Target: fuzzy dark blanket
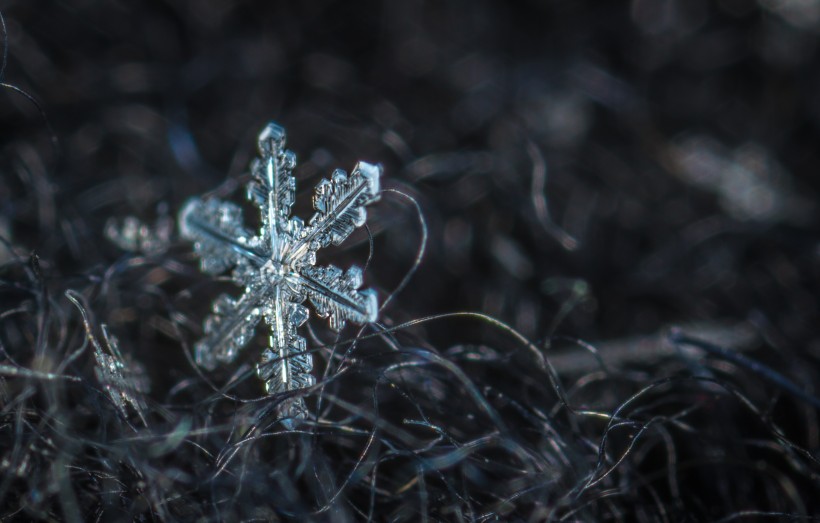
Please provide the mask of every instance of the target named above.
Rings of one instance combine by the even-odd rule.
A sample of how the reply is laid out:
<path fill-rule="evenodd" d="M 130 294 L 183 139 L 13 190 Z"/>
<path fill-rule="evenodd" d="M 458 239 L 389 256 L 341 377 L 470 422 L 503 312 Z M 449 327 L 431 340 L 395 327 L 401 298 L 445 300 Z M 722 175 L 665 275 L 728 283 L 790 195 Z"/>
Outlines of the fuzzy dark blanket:
<path fill-rule="evenodd" d="M 346 1 L 3 1 L 0 124 L 0 518 L 5 521 L 644 521 L 808 521 L 820 519 L 820 220 L 820 0 L 573 0 Z M 381 165 L 380 190 L 363 225 L 318 252 L 317 266 L 362 267 L 362 288 L 374 289 L 378 310 L 335 330 L 338 311 L 308 298 L 306 322 L 293 304 L 294 337 L 279 341 L 276 320 L 224 337 L 237 354 L 204 365 L 196 345 L 219 327 L 208 314 L 232 309 L 242 292 L 229 271 L 201 271 L 202 248 L 178 230 L 178 213 L 193 196 L 230 202 L 243 211 L 250 232 L 265 226 L 246 195 L 259 132 L 271 120 L 287 129 L 287 147 L 296 153 L 293 214 L 306 220 L 326 203 L 310 200 L 318 183 L 361 160 Z M 269 347 L 289 340 L 314 367 L 295 387 L 265 386 L 256 369 Z M 268 273 L 285 283 L 277 264 Z"/>

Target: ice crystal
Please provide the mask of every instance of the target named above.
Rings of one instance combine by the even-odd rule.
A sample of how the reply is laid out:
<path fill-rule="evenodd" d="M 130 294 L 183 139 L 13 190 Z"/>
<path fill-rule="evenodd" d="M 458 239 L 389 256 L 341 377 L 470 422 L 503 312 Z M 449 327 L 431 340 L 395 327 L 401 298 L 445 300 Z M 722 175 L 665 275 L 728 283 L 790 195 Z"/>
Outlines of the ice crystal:
<path fill-rule="evenodd" d="M 105 324 L 101 326 L 104 343 L 108 351 L 104 351 L 98 342 L 94 342 L 94 354 L 97 365 L 95 369 L 95 375 L 122 416 L 127 417 L 127 404 L 135 411 L 144 425 L 146 424 L 145 415 L 146 406 L 141 396 L 149 390 L 148 380 L 142 367 L 135 362 L 128 361 L 120 352 L 118 339 L 109 333 Z"/>
<path fill-rule="evenodd" d="M 128 419 L 127 407 L 130 406 L 139 417 L 143 425 L 147 425 L 145 414 L 146 406 L 142 396 L 150 390 L 150 384 L 144 370 L 141 365 L 124 357 L 120 350 L 117 338 L 110 334 L 106 325 L 102 323 L 101 328 L 106 351 L 95 336 L 86 310 L 83 304 L 81 295 L 73 290 L 68 290 L 65 295 L 79 310 L 82 316 L 87 339 L 93 348 L 96 365 L 94 370 L 95 375 L 119 413 L 123 418 Z"/>
<path fill-rule="evenodd" d="M 309 299 L 319 316 L 329 318 L 330 327 L 338 331 L 349 321 L 360 324 L 376 320 L 378 311 L 377 296 L 373 290 L 358 290 L 362 283 L 362 270 L 355 266 L 344 271 L 332 265 L 316 266 L 316 251 L 331 244 L 338 245 L 367 220 L 365 206 L 379 199 L 381 166 L 360 161 L 349 175 L 341 170 L 334 171 L 330 179 L 322 180 L 315 189 L 313 204 L 316 214 L 305 224 L 299 217 L 289 217 L 296 190 L 295 178 L 291 174 L 296 162 L 294 153 L 285 149 L 285 130 L 272 122 L 258 136 L 259 157 L 251 163 L 252 180 L 247 187 L 247 197 L 261 212 L 261 224 L 257 235 L 244 227 L 240 206 L 216 199 L 191 199 L 180 212 L 178 220 L 182 237 L 193 242 L 203 272 L 215 275 L 231 270 L 232 280 L 245 289 L 238 298 L 223 294 L 213 302 L 212 313 L 204 322 L 204 338 L 195 344 L 195 362 L 207 369 L 232 361 L 253 336 L 262 317 L 270 328 L 269 342 L 256 367 L 257 375 L 264 380 L 268 394 L 279 394 L 313 386 L 312 358 L 297 330 L 308 319 L 309 313 L 303 302 Z M 306 411 L 301 399 L 295 399 L 282 409 L 287 416 L 303 417 Z"/>
<path fill-rule="evenodd" d="M 137 217 L 129 216 L 121 221 L 111 219 L 107 222 L 104 233 L 107 239 L 125 251 L 150 255 L 165 253 L 170 245 L 173 228 L 173 220 L 168 214 L 166 205 L 162 204 L 159 209 L 159 217 L 153 226 L 142 222 Z"/>

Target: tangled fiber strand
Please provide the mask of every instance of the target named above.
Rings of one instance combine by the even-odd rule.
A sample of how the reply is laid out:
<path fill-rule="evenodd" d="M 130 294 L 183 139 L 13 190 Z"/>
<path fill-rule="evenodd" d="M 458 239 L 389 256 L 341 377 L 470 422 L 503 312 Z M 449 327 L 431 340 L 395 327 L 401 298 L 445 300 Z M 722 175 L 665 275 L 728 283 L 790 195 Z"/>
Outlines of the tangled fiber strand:
<path fill-rule="evenodd" d="M 12 520 L 81 521 L 324 521 L 735 521 L 819 519 L 818 302 L 817 147 L 820 116 L 817 58 L 820 3 L 671 0 L 660 2 L 431 2 L 159 3 L 134 7 L 94 0 L 76 4 L 15 0 L 4 5 L 0 161 L 0 516 Z M 303 188 L 360 157 L 384 164 L 386 192 L 363 229 L 330 254 L 339 266 L 367 262 L 366 281 L 380 291 L 380 322 L 335 334 L 316 320 L 304 329 L 317 364 L 317 385 L 304 394 L 314 416 L 292 431 L 281 425 L 277 406 L 287 398 L 266 397 L 252 369 L 263 340 L 249 345 L 237 363 L 206 374 L 193 363 L 191 351 L 212 298 L 232 286 L 200 275 L 189 246 L 160 231 L 188 196 L 209 192 L 238 202 L 258 129 L 270 118 L 287 126 L 292 149 L 305 153 L 295 174 Z M 130 214 L 157 232 L 141 253 L 125 253 L 105 238 L 107 227 Z M 308 197 L 298 196 L 295 212 L 305 216 Z"/>

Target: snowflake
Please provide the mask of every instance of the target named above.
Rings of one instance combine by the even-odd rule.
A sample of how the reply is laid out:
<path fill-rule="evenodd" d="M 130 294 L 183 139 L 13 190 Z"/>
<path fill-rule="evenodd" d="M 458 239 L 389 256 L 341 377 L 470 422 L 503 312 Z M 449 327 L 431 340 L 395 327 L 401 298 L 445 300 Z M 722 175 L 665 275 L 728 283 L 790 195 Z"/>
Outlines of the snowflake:
<path fill-rule="evenodd" d="M 143 222 L 134 216 L 129 216 L 121 221 L 111 218 L 106 224 L 104 234 L 106 238 L 121 249 L 130 252 L 149 255 L 157 255 L 165 253 L 170 246 L 174 227 L 174 221 L 168 214 L 167 204 L 160 204 L 159 209 L 159 217 L 153 226 Z"/>
<path fill-rule="evenodd" d="M 202 271 L 215 275 L 231 270 L 232 281 L 245 288 L 239 299 L 223 294 L 213 302 L 212 313 L 204 322 L 205 337 L 195 344 L 195 362 L 207 369 L 214 369 L 218 364 L 232 361 L 253 336 L 259 320 L 263 317 L 270 328 L 269 344 L 256 367 L 257 375 L 265 381 L 267 394 L 280 394 L 312 386 L 316 382 L 312 374 L 312 358 L 306 348 L 306 341 L 296 331 L 308 319 L 309 313 L 303 302 L 309 298 L 319 316 L 328 317 L 331 328 L 339 330 L 349 321 L 360 324 L 375 321 L 378 311 L 377 296 L 374 290 L 358 290 L 362 283 L 362 270 L 354 265 L 345 272 L 333 265 L 316 266 L 316 251 L 331 244 L 338 245 L 367 220 L 365 206 L 379 199 L 381 166 L 359 161 L 350 175 L 337 169 L 329 180 L 322 180 L 315 189 L 313 205 L 316 212 L 307 224 L 289 214 L 295 195 L 295 179 L 291 174 L 296 162 L 294 153 L 285 149 L 285 131 L 271 122 L 258 136 L 259 157 L 251 163 L 252 180 L 247 187 L 247 197 L 262 213 L 258 236 L 244 228 L 240 206 L 213 198 L 190 200 L 180 212 L 178 220 L 182 237 L 194 242 L 194 251 L 199 258 Z M 305 417 L 304 404 L 300 397 L 285 405 L 286 416 Z"/>
<path fill-rule="evenodd" d="M 119 413 L 124 419 L 128 418 L 128 405 L 136 412 L 145 427 L 147 423 L 145 416 L 146 406 L 143 396 L 150 391 L 150 382 L 144 369 L 139 363 L 124 357 L 119 347 L 119 343 L 116 337 L 110 334 L 106 325 L 101 325 L 102 335 L 107 352 L 94 334 L 89 316 L 83 303 L 82 295 L 73 290 L 67 290 L 64 295 L 78 308 L 81 314 L 87 338 L 94 350 L 94 357 L 96 361 L 94 372 L 97 378 Z"/>

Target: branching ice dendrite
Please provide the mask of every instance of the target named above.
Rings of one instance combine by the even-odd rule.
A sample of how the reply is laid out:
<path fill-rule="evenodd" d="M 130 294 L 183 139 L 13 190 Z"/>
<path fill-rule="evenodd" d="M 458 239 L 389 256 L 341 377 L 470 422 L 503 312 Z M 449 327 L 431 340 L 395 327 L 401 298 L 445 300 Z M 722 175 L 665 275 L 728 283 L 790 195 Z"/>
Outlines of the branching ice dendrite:
<path fill-rule="evenodd" d="M 296 331 L 308 319 L 309 313 L 303 302 L 309 299 L 319 316 L 329 318 L 331 328 L 339 330 L 349 321 L 360 324 L 375 321 L 378 312 L 377 295 L 372 289 L 361 290 L 362 270 L 354 266 L 345 271 L 333 266 L 316 266 L 316 251 L 331 244 L 338 245 L 367 220 L 365 206 L 379 199 L 381 166 L 359 161 L 350 175 L 339 169 L 316 186 L 313 204 L 316 212 L 306 225 L 299 217 L 290 217 L 296 186 L 292 171 L 296 162 L 294 153 L 285 149 L 285 130 L 272 122 L 258 136 L 259 157 L 251 165 L 252 180 L 247 187 L 247 196 L 261 212 L 261 225 L 257 235 L 244 228 L 241 209 L 235 204 L 215 199 L 192 198 L 179 213 L 178 221 L 182 237 L 192 241 L 203 272 L 215 275 L 231 270 L 232 280 L 245 289 L 238 299 L 224 294 L 213 302 L 212 313 L 204 322 L 205 337 L 195 345 L 195 360 L 207 370 L 233 360 L 254 335 L 257 324 L 263 318 L 270 328 L 269 345 L 263 352 L 256 369 L 258 376 L 264 380 L 268 394 L 279 394 L 312 386 L 316 381 L 311 374 L 312 358 L 306 349 L 306 341 Z M 300 397 L 286 406 L 287 416 L 304 417 L 306 410 Z"/>
<path fill-rule="evenodd" d="M 109 333 L 106 325 L 102 323 L 101 328 L 107 352 L 102 346 L 94 335 L 85 307 L 81 303 L 81 296 L 73 290 L 68 290 L 64 295 L 78 308 L 82 316 L 87 338 L 94 350 L 94 357 L 96 361 L 95 374 L 100 383 L 120 414 L 124 419 L 128 418 L 127 406 L 129 405 L 136 412 L 143 424 L 147 426 L 145 415 L 146 406 L 142 396 L 149 391 L 150 385 L 143 369 L 137 362 L 129 361 L 120 353 L 118 339 Z"/>
<path fill-rule="evenodd" d="M 135 363 L 127 361 L 120 352 L 118 339 L 109 333 L 104 323 L 101 327 L 107 351 L 103 350 L 99 343 L 94 343 L 94 354 L 97 364 L 95 371 L 96 376 L 123 417 L 127 419 L 127 411 L 126 406 L 130 405 L 142 421 L 143 425 L 148 425 L 145 416 L 146 406 L 142 398 L 149 388 L 149 383 L 142 367 Z"/>
<path fill-rule="evenodd" d="M 121 221 L 111 219 L 107 222 L 104 233 L 107 239 L 125 251 L 150 255 L 162 254 L 170 247 L 173 228 L 173 220 L 167 213 L 167 205 L 161 204 L 159 211 L 159 217 L 153 226 L 142 222 L 137 217 L 129 216 Z"/>

